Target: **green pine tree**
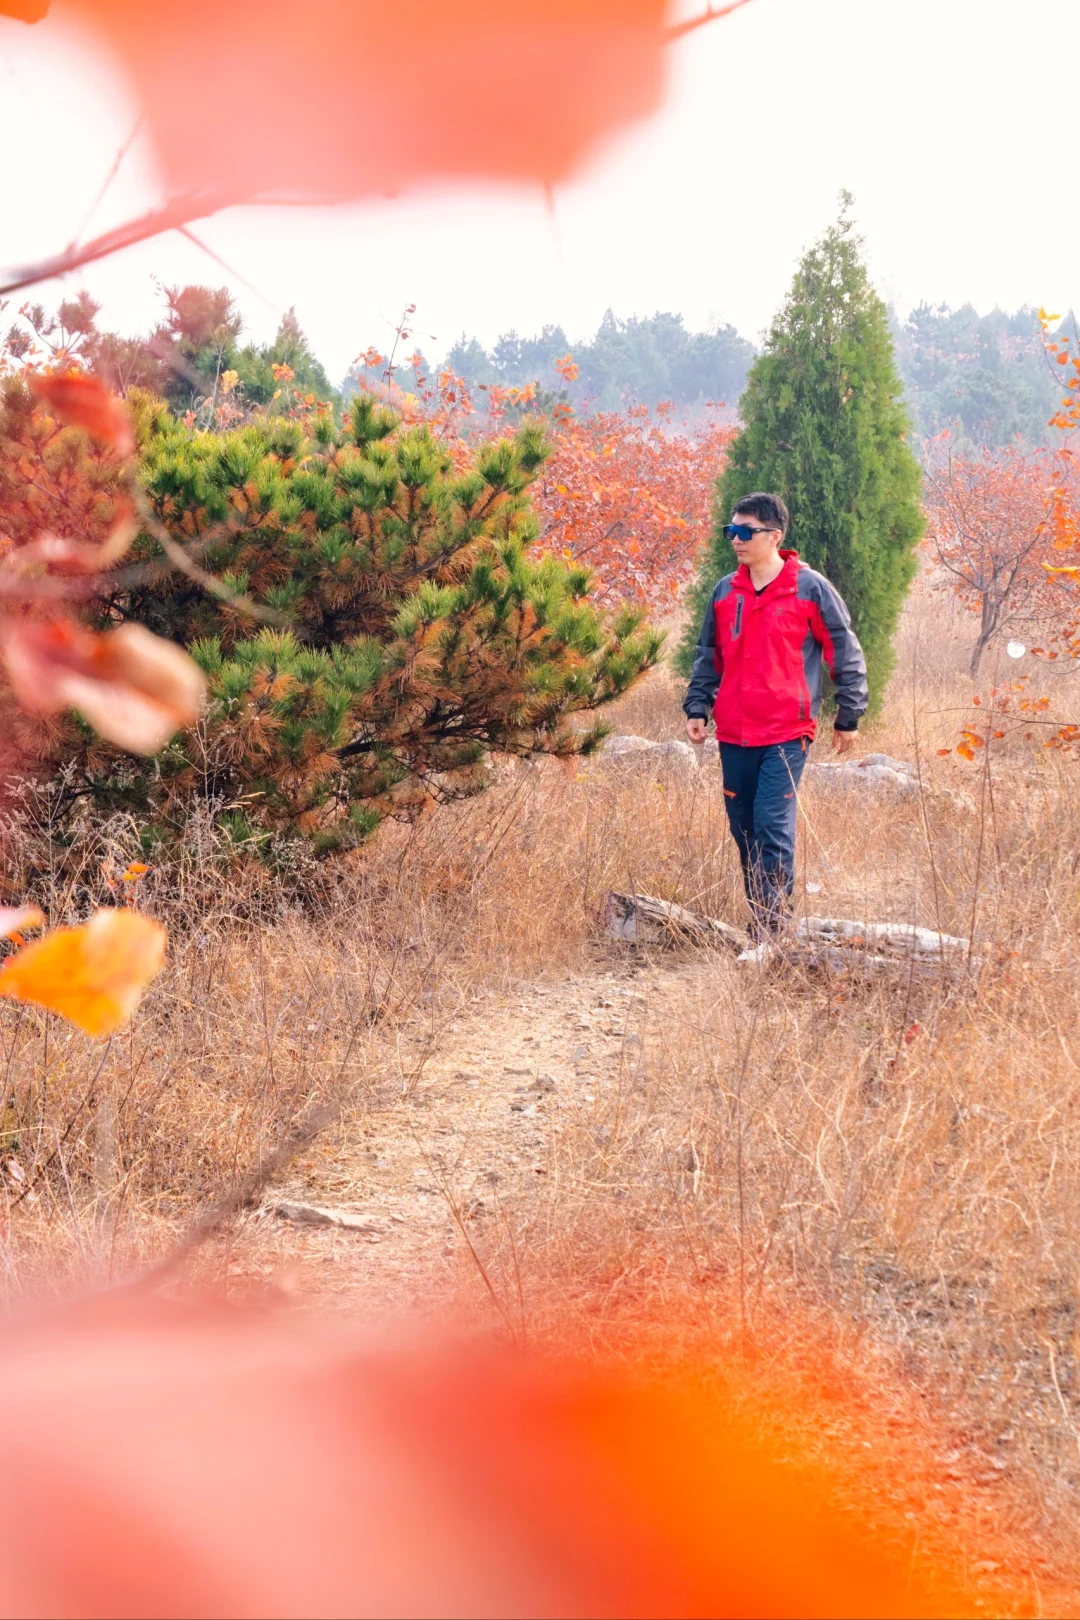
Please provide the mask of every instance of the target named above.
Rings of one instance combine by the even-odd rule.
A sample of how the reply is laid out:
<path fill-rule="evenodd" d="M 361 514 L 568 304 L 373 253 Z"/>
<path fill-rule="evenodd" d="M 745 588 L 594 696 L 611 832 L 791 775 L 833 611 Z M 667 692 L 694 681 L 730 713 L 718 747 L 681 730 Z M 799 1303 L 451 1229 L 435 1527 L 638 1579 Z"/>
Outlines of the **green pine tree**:
<path fill-rule="evenodd" d="M 53 825 L 62 841 L 80 817 L 126 815 L 138 825 L 147 851 L 176 840 L 200 806 L 226 835 L 224 850 L 289 861 L 300 842 L 317 856 L 352 850 L 386 817 L 409 818 L 433 803 L 478 792 L 490 781 L 490 754 L 571 756 L 595 750 L 609 728 L 590 712 L 623 693 L 658 657 L 663 639 L 632 606 L 607 616 L 590 599 L 589 570 L 540 551 L 531 487 L 553 447 L 541 421 L 526 421 L 512 434 L 450 451 L 425 425 L 408 425 L 363 390 L 352 397 L 345 419 L 326 411 L 307 424 L 267 415 L 227 434 L 192 430 L 151 401 L 140 401 L 140 481 L 156 521 L 133 544 L 133 571 L 87 613 L 98 628 L 132 620 L 187 646 L 208 677 L 209 703 L 200 725 L 179 735 L 153 760 L 134 759 L 72 717 L 54 729 L 51 760 L 56 767 Z M 183 571 L 162 577 L 154 567 L 158 538 L 164 531 L 231 590 L 277 621 L 260 627 L 236 602 L 204 591 Z"/>
<path fill-rule="evenodd" d="M 891 642 L 902 603 L 917 566 L 912 550 L 922 531 L 919 467 L 907 441 L 909 427 L 884 304 L 871 286 L 849 215 L 850 195 L 843 193 L 840 217 L 800 263 L 788 297 L 752 370 L 740 405 L 743 425 L 718 484 L 715 531 L 691 593 L 691 619 L 676 661 L 682 673 L 688 674 L 706 602 L 717 580 L 736 565 L 721 531 L 740 498 L 757 489 L 780 494 L 791 511 L 790 543 L 808 564 L 826 575 L 845 598 L 867 657 L 872 707 L 879 704 L 894 660 Z"/>

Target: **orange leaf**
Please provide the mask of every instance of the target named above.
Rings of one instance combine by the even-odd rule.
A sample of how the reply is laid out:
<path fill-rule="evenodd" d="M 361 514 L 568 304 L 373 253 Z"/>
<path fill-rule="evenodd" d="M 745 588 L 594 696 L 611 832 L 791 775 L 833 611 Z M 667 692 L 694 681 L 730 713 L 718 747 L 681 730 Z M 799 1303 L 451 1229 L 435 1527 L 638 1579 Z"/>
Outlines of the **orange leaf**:
<path fill-rule="evenodd" d="M 401 0 L 385 5 L 329 0 L 318 26 L 299 35 L 292 0 L 188 0 L 182 7 L 137 0 L 76 0 L 73 9 L 118 56 L 142 106 L 172 195 L 206 191 L 225 202 L 338 200 L 397 190 L 431 177 L 476 175 L 554 181 L 566 176 L 606 136 L 657 108 L 663 89 L 667 0 L 536 0 L 525 6 L 494 0 Z M 520 74 L 507 66 L 527 64 L 530 81 L 545 86 L 542 97 L 522 96 Z M 282 118 L 271 85 L 288 85 L 289 117 Z M 192 118 L 194 104 L 217 109 L 212 119 Z M 372 71 L 372 63 L 402 64 L 403 72 Z"/>
<path fill-rule="evenodd" d="M 103 907 L 83 926 L 56 930 L 9 958 L 0 969 L 0 995 L 58 1012 L 92 1036 L 107 1036 L 128 1018 L 163 964 L 168 931 L 160 923 L 131 911 Z"/>
<path fill-rule="evenodd" d="M 937 754 L 943 757 L 951 754 L 953 750 L 946 748 L 937 749 Z"/>
<path fill-rule="evenodd" d="M 957 745 L 956 752 L 969 761 L 974 761 L 974 751 L 968 742 L 962 742 Z"/>
<path fill-rule="evenodd" d="M 19 907 L 0 907 L 0 937 L 13 937 L 23 930 L 35 929 L 44 925 L 46 919 L 42 911 L 37 906 L 28 905 Z"/>
<path fill-rule="evenodd" d="M 44 623 L 10 619 L 0 622 L 0 649 L 17 699 L 28 711 L 47 714 L 74 707 L 102 737 L 131 751 L 148 755 L 158 752 L 176 731 L 195 722 L 203 700 L 206 682 L 200 670 L 182 649 L 131 623 L 107 634 L 97 634 L 64 619 Z"/>
<path fill-rule="evenodd" d="M 79 372 L 35 376 L 31 383 L 34 392 L 62 422 L 82 429 L 116 449 L 123 456 L 130 456 L 135 448 L 131 419 L 126 407 L 96 378 Z"/>

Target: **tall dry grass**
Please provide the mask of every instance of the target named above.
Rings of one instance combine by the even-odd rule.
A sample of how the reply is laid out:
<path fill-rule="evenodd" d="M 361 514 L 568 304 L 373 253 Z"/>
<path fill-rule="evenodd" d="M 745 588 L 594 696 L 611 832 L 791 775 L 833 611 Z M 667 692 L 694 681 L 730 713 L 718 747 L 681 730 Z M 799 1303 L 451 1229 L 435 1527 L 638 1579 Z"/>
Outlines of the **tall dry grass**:
<path fill-rule="evenodd" d="M 1037 1483 L 1047 1535 L 1075 1512 L 1080 1490 L 1080 1040 L 1080 859 L 1076 836 L 1077 766 L 1014 733 L 969 764 L 942 755 L 971 711 L 968 622 L 943 598 L 916 593 L 906 613 L 889 700 L 863 746 L 917 761 L 927 788 L 922 800 L 831 793 L 808 779 L 800 820 L 800 906 L 818 913 L 911 920 L 974 937 L 981 964 L 957 981 L 875 986 L 750 973 L 721 957 L 685 978 L 643 1049 L 632 1048 L 604 1114 L 553 1139 L 548 1192 L 491 1230 L 485 1262 L 531 1332 L 570 1309 L 589 1322 L 669 1312 L 691 1327 L 698 1306 L 752 1329 L 793 1296 L 905 1358 L 910 1376 L 946 1402 L 988 1477 L 1011 1471 Z M 612 961 L 596 921 L 607 888 L 640 888 L 738 921 L 743 907 L 717 772 L 659 772 L 602 763 L 508 767 L 484 797 L 443 809 L 413 827 L 391 826 L 314 897 L 217 872 L 196 828 L 186 869 L 153 873 L 139 901 L 174 924 L 169 966 L 130 1028 L 103 1047 L 33 1010 L 0 1009 L 7 1296 L 36 1286 L 41 1267 L 116 1277 L 139 1265 L 329 1100 L 362 1112 L 408 1086 L 401 1036 L 435 1049 L 448 1023 L 476 997 L 493 991 L 509 1019 L 515 984 Z M 681 733 L 677 690 L 661 671 L 613 711 L 619 730 L 661 738 Z M 108 896 L 100 866 L 131 853 L 121 825 L 88 844 L 81 874 L 43 897 L 56 915 Z"/>

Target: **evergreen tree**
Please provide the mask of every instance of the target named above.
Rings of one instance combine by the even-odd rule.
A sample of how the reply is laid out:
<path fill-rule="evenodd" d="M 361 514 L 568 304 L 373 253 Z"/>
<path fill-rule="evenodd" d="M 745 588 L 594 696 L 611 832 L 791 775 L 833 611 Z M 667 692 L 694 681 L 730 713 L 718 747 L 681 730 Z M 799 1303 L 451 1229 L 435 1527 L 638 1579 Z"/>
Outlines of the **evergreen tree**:
<path fill-rule="evenodd" d="M 431 801 L 477 791 L 490 779 L 484 768 L 488 753 L 572 755 L 594 749 L 607 729 L 595 720 L 577 729 L 569 721 L 620 694 L 657 657 L 662 638 L 630 607 L 607 619 L 589 600 L 589 569 L 532 550 L 540 529 L 529 491 L 552 447 L 537 420 L 463 455 L 451 453 L 425 426 L 404 426 L 368 392 L 357 393 L 344 423 L 327 410 L 309 425 L 266 415 L 230 433 L 192 432 L 157 405 L 141 413 L 139 478 L 159 526 L 232 590 L 281 620 L 267 628 L 179 573 L 154 578 L 157 541 L 152 531 L 136 538 L 131 558 L 148 566 L 122 576 L 106 598 L 87 608 L 101 627 L 132 620 L 188 646 L 209 677 L 210 703 L 203 722 L 150 761 L 137 760 L 103 743 L 77 720 L 65 722 L 52 759 L 61 771 L 56 828 L 88 812 L 134 814 L 150 845 L 178 835 L 201 800 L 236 848 L 272 856 L 301 840 L 320 855 L 353 848 L 386 816 L 409 816 Z M 30 406 L 21 384 L 12 405 Z"/>
<path fill-rule="evenodd" d="M 773 324 L 764 350 L 753 366 L 740 406 L 743 424 L 718 485 L 715 530 L 691 596 L 692 615 L 677 663 L 688 674 L 704 608 L 716 580 L 736 565 L 721 530 L 741 497 L 759 488 L 782 495 L 791 512 L 790 546 L 832 581 L 844 597 L 867 656 L 872 704 L 879 703 L 893 662 L 891 640 L 904 597 L 917 565 L 912 550 L 922 530 L 919 467 L 907 441 L 909 424 L 893 352 L 886 308 L 871 286 L 848 214 L 851 198 L 845 192 L 839 220 L 806 255 L 796 273 L 788 299 Z"/>

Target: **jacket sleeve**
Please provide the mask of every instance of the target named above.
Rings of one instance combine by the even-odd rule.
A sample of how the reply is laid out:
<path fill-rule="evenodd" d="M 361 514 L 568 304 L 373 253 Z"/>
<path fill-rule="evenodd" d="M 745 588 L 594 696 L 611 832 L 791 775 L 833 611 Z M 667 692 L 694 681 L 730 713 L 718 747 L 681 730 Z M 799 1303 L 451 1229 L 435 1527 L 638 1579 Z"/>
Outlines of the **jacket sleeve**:
<path fill-rule="evenodd" d="M 708 718 L 712 710 L 721 679 L 722 657 L 715 645 L 716 618 L 715 613 L 716 594 L 715 589 L 708 603 L 696 650 L 693 668 L 683 707 L 688 718 Z"/>
<path fill-rule="evenodd" d="M 836 687 L 837 710 L 834 725 L 837 730 L 854 731 L 868 704 L 868 689 L 865 659 L 860 643 L 851 626 L 850 615 L 842 598 L 830 583 L 822 577 L 817 595 L 817 611 L 812 626 L 815 637 L 821 645 L 826 663 Z"/>

